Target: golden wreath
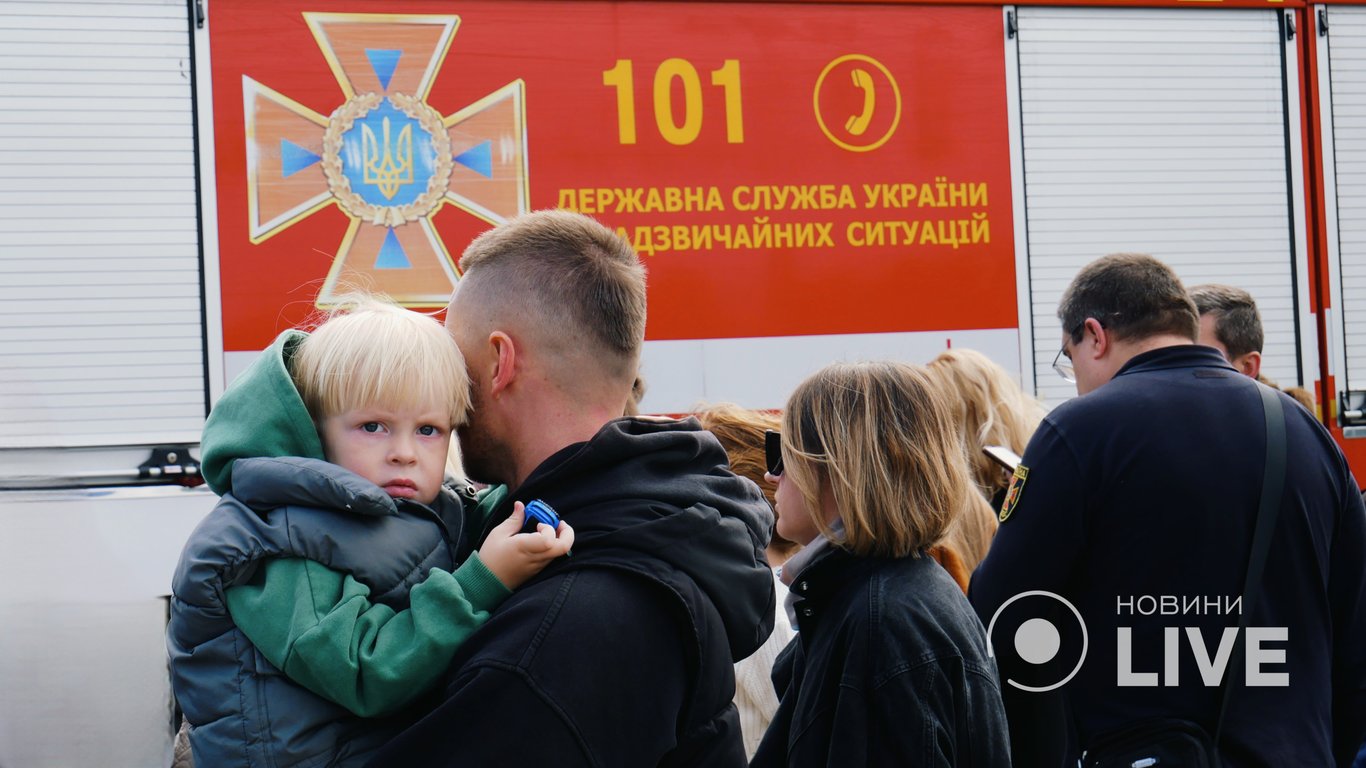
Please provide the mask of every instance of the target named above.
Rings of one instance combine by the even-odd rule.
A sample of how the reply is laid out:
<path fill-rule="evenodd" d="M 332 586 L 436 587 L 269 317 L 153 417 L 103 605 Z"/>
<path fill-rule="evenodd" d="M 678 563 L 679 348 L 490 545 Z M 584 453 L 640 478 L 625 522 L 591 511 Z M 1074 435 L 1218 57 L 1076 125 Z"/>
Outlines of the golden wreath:
<path fill-rule="evenodd" d="M 350 182 L 343 170 L 340 154 L 344 135 L 353 128 L 354 123 L 379 106 L 385 97 L 374 92 L 355 96 L 330 114 L 324 138 L 322 166 L 331 192 L 347 212 L 376 225 L 394 227 L 422 218 L 435 210 L 444 199 L 453 167 L 449 138 L 440 114 L 416 97 L 397 93 L 388 96 L 391 103 L 399 110 L 415 120 L 429 134 L 436 157 L 436 164 L 425 191 L 411 203 L 395 206 L 380 206 L 369 203 L 351 189 Z"/>

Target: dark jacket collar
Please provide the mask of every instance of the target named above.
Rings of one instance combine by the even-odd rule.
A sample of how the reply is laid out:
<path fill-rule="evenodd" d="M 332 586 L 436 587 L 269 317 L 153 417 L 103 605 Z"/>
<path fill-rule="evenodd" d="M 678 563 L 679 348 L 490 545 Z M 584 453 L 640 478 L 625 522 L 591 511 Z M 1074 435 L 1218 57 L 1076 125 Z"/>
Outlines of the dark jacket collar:
<path fill-rule="evenodd" d="M 774 615 L 773 578 L 764 554 L 773 521 L 772 512 L 757 486 L 729 472 L 726 452 L 711 433 L 702 429 L 696 419 L 671 420 L 623 418 L 606 423 L 591 440 L 566 447 L 543 462 L 504 502 L 488 522 L 491 527 L 509 515 L 514 501 L 544 500 L 576 529 L 573 556 L 554 562 L 541 575 L 546 579 L 568 568 L 607 567 L 626 569 L 663 581 L 671 570 L 686 575 L 709 599 L 725 623 L 734 659 L 746 657 L 768 637 Z"/>
<path fill-rule="evenodd" d="M 1126 362 L 1116 374 L 1116 377 L 1132 373 L 1195 367 L 1217 367 L 1237 372 L 1216 348 L 1195 344 L 1181 344 L 1151 350 L 1138 354 Z"/>
<path fill-rule="evenodd" d="M 832 602 L 847 585 L 861 581 L 881 565 L 889 561 L 885 558 L 859 557 L 836 545 L 830 545 L 797 573 L 789 586 L 789 597 L 792 619 L 799 631 L 810 631 L 828 611 Z"/>

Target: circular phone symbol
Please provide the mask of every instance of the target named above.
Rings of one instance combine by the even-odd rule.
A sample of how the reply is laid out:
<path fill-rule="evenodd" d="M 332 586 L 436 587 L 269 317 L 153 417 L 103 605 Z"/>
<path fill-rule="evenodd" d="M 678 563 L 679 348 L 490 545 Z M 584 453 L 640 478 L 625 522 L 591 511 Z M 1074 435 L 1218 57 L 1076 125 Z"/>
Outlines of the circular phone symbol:
<path fill-rule="evenodd" d="M 889 139 L 899 124 L 902 107 L 901 95 L 895 80 L 888 69 L 874 58 L 860 54 L 849 54 L 835 59 L 824 68 L 816 83 L 813 100 L 815 115 L 822 132 L 835 144 L 849 151 L 862 152 L 877 148 Z"/>

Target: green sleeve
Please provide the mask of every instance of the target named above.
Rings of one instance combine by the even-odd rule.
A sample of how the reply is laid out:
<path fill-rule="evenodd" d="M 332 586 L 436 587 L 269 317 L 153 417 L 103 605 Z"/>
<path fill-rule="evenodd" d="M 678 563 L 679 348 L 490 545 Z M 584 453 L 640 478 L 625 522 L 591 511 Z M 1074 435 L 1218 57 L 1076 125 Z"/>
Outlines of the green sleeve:
<path fill-rule="evenodd" d="M 466 509 L 466 530 L 472 533 L 471 545 L 475 544 L 495 511 L 502 505 L 509 495 L 509 488 L 505 485 L 489 486 L 477 492 L 477 503 Z"/>
<path fill-rule="evenodd" d="M 307 559 L 283 558 L 268 561 L 249 583 L 227 589 L 226 600 L 231 618 L 263 655 L 295 682 L 361 716 L 375 716 L 398 710 L 431 687 L 445 672 L 458 647 L 510 593 L 474 554 L 453 573 L 433 568 L 427 579 L 410 590 L 410 608 L 400 611 L 368 601 L 369 588 L 348 575 Z"/>

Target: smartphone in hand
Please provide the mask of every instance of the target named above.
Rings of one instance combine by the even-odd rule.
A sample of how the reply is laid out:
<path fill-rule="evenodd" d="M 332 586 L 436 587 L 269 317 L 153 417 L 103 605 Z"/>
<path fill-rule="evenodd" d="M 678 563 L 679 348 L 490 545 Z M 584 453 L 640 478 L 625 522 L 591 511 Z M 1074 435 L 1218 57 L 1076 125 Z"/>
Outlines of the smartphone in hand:
<path fill-rule="evenodd" d="M 1007 470 L 1013 473 L 1021 464 L 1022 458 L 1007 447 L 1001 446 L 984 446 L 982 450 L 988 457 Z"/>

